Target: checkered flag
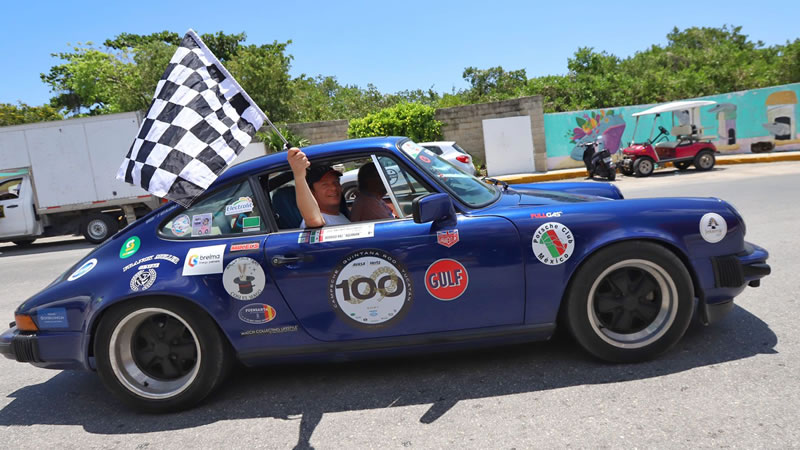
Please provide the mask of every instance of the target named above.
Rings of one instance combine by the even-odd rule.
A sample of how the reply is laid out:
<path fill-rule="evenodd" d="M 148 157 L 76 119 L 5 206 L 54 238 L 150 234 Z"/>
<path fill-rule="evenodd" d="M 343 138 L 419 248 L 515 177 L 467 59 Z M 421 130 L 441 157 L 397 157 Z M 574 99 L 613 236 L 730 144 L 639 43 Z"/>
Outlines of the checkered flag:
<path fill-rule="evenodd" d="M 159 197 L 167 198 L 187 207 L 202 193 L 248 144 L 264 122 L 269 120 L 202 41 L 193 30 L 189 30 L 175 53 L 157 86 L 154 97 L 136 138 L 117 174 L 117 179 L 139 186 Z"/>

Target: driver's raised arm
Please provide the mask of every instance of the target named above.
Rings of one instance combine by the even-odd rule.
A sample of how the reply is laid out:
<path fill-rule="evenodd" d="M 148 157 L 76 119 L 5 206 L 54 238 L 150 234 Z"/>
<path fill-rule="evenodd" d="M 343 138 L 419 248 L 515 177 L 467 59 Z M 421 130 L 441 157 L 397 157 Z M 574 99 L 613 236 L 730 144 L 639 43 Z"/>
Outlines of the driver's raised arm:
<path fill-rule="evenodd" d="M 305 154 L 297 148 L 292 147 L 287 153 L 287 159 L 293 172 L 295 183 L 296 202 L 299 210 L 305 222 L 306 227 L 320 227 L 326 225 L 317 202 L 313 196 L 306 180 L 306 169 L 311 165 Z"/>

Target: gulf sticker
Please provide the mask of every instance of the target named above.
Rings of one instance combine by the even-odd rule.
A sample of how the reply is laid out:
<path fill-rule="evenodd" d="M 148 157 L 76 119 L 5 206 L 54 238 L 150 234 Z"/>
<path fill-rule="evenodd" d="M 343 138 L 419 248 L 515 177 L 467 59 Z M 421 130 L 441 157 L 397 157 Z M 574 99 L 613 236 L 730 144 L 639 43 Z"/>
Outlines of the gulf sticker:
<path fill-rule="evenodd" d="M 467 289 L 469 280 L 468 273 L 465 267 L 458 261 L 451 259 L 440 259 L 429 266 L 426 272 L 425 279 L 426 288 L 430 295 L 442 301 L 449 301 L 454 300 L 461 296 Z"/>
<path fill-rule="evenodd" d="M 245 306 L 239 310 L 238 316 L 242 321 L 251 324 L 263 324 L 272 321 L 276 316 L 276 311 L 272 306 L 260 303 L 256 303 Z"/>
<path fill-rule="evenodd" d="M 574 239 L 572 233 L 567 226 L 556 222 L 547 222 L 538 227 L 532 238 L 532 249 L 537 259 L 541 262 L 547 265 L 557 265 L 561 264 L 569 259 L 574 250 Z"/>
<path fill-rule="evenodd" d="M 413 297 L 413 288 L 409 274 L 400 261 L 390 254 L 378 249 L 367 249 L 354 252 L 346 256 L 333 271 L 329 280 L 328 293 L 331 306 L 347 323 L 357 328 L 368 329 L 382 328 L 401 319 L 409 310 Z"/>

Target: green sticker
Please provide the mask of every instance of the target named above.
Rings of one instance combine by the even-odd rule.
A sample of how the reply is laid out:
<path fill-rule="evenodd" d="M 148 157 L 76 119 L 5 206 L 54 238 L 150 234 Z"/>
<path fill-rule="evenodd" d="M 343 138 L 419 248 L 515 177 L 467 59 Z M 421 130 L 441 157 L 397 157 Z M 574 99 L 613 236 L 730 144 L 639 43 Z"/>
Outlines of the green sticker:
<path fill-rule="evenodd" d="M 242 223 L 243 228 L 260 228 L 260 218 L 261 217 L 258 216 L 254 217 L 249 217 L 243 218 L 243 225 Z"/>
<path fill-rule="evenodd" d="M 125 241 L 120 250 L 119 256 L 123 259 L 127 258 L 133 255 L 137 252 L 140 247 L 140 240 L 137 236 L 133 236 Z"/>

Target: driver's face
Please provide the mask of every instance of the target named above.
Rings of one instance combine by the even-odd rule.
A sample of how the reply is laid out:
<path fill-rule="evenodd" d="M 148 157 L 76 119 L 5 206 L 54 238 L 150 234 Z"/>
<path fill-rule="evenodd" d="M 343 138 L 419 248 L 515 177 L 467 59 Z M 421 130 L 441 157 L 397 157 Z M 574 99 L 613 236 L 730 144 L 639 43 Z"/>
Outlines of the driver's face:
<path fill-rule="evenodd" d="M 319 181 L 313 183 L 313 194 L 320 208 L 323 212 L 330 213 L 338 212 L 340 202 L 342 193 L 342 189 L 339 180 L 339 176 L 331 172 L 329 172 L 322 177 Z"/>

